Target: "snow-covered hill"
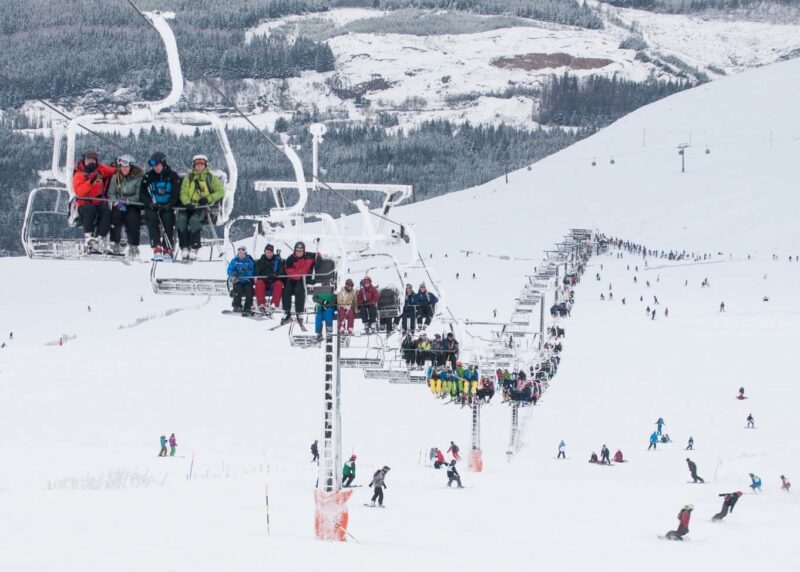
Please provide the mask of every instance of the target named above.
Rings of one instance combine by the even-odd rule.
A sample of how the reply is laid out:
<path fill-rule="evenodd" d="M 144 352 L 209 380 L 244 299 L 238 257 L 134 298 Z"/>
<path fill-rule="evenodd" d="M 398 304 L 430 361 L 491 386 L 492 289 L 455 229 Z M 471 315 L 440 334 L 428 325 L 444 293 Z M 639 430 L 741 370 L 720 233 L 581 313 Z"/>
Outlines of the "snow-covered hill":
<path fill-rule="evenodd" d="M 468 412 L 434 399 L 423 385 L 391 385 L 347 371 L 343 389 L 345 451 L 358 454 L 358 484 L 366 484 L 374 468 L 390 464 L 386 510 L 367 509 L 368 488 L 355 489 L 348 530 L 361 542 L 341 545 L 313 541 L 313 487 L 316 475 L 307 450 L 320 429 L 323 359 L 320 351 L 287 348 L 286 331 L 267 333 L 263 324 L 219 315 L 227 299 L 154 298 L 148 291 L 146 266 L 0 260 L 0 336 L 15 335 L 0 354 L 0 563 L 8 570 L 248 570 L 269 567 L 308 571 L 326 564 L 355 571 L 445 567 L 474 570 L 538 567 L 550 570 L 702 568 L 796 570 L 798 562 L 792 541 L 800 529 L 796 497 L 779 491 L 779 474 L 800 480 L 800 448 L 791 437 L 799 388 L 790 379 L 800 328 L 796 291 L 800 270 L 793 167 L 800 145 L 800 62 L 788 62 L 724 79 L 644 108 L 581 143 L 504 180 L 398 210 L 393 216 L 413 224 L 450 309 L 460 318 L 508 317 L 515 297 L 536 262 L 488 255 L 536 259 L 570 227 L 593 227 L 659 248 L 713 253 L 711 262 L 692 264 L 610 255 L 594 259 L 576 292 L 576 305 L 566 327 L 562 367 L 540 406 L 523 411 L 523 448 L 509 461 L 506 456 L 511 411 L 496 401 L 482 410 L 483 474 L 462 473 L 466 490 L 447 490 L 443 473 L 420 465 L 420 451 L 454 441 L 467 448 L 471 426 Z M 721 503 L 717 493 L 746 489 L 749 471 L 764 478 L 764 493 L 745 496 L 724 524 L 707 522 Z M 677 511 L 687 502 L 695 505 L 689 543 L 661 543 L 655 536 L 675 526 Z M 630 462 L 606 469 L 585 462 L 603 444 L 623 451 Z M 695 440 L 694 458 L 707 485 L 688 485 L 684 443 L 691 434 Z M 661 415 L 675 443 L 647 452 L 647 437 Z M 158 436 L 176 432 L 178 458 L 158 459 Z M 269 483 L 271 538 L 266 536 L 264 485 Z M 681 174 L 676 145 L 687 142 L 686 172 Z M 568 461 L 554 460 L 558 440 L 567 441 Z M 654 294 L 660 301 L 655 321 L 644 316 Z M 745 417 L 752 411 L 759 429 L 745 430 Z M 734 400 L 738 386 L 745 386 L 750 400 Z M 102 482 L 125 482 L 122 489 L 102 489 Z M 614 302 L 598 299 L 612 284 Z M 63 345 L 47 345 L 66 334 L 71 338 Z"/>

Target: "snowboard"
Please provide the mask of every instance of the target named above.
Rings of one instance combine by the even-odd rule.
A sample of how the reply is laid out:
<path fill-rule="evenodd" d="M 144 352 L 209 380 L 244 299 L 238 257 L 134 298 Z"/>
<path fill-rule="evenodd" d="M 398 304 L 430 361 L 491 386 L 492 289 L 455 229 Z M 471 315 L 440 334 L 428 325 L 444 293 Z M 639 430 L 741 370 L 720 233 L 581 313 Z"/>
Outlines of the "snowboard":
<path fill-rule="evenodd" d="M 675 541 L 687 541 L 690 539 L 683 537 L 685 538 L 670 538 L 665 535 L 657 535 L 658 538 L 662 540 Z"/>
<path fill-rule="evenodd" d="M 370 508 L 385 508 L 385 505 L 374 505 L 374 506 L 369 503 L 364 503 L 364 506 Z"/>

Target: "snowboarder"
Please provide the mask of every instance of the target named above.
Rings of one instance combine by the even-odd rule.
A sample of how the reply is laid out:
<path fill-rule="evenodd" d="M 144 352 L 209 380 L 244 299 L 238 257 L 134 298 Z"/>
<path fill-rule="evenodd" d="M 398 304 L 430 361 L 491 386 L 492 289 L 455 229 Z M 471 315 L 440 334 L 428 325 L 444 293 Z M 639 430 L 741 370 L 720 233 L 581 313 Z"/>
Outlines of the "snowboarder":
<path fill-rule="evenodd" d="M 697 466 L 690 458 L 686 458 L 689 470 L 694 483 L 701 482 L 699 483 L 704 483 L 703 479 L 697 475 Z"/>
<path fill-rule="evenodd" d="M 657 425 L 657 434 L 659 437 L 662 433 L 662 429 L 665 424 L 665 422 L 662 417 L 659 417 L 655 424 Z"/>
<path fill-rule="evenodd" d="M 383 489 L 387 488 L 385 482 L 385 478 L 390 469 L 388 466 L 385 466 L 375 472 L 371 481 L 368 486 L 373 487 L 374 492 L 370 506 L 374 507 L 377 499 L 378 506 L 383 507 L 383 502 L 384 496 Z"/>
<path fill-rule="evenodd" d="M 438 469 L 445 465 L 446 463 L 445 457 L 439 448 L 435 448 L 435 454 L 434 469 Z"/>
<path fill-rule="evenodd" d="M 745 391 L 744 387 L 740 387 L 739 390 L 739 394 L 737 395 L 737 399 L 742 400 L 746 399 L 745 395 Z"/>
<path fill-rule="evenodd" d="M 566 459 L 565 454 L 565 446 L 566 448 L 565 441 L 561 440 L 558 446 L 558 453 L 557 458 L 559 458 Z"/>
<path fill-rule="evenodd" d="M 693 448 L 694 440 L 692 436 L 690 436 L 688 442 L 686 449 L 687 450 L 693 450 Z"/>
<path fill-rule="evenodd" d="M 461 482 L 460 476 L 456 468 L 456 460 L 452 460 L 447 471 L 448 482 L 447 486 L 451 487 L 452 483 L 455 482 L 457 483 L 457 488 L 464 488 Z"/>
<path fill-rule="evenodd" d="M 761 488 L 762 482 L 760 478 L 756 475 L 752 473 L 748 473 L 751 479 L 751 483 L 750 488 L 755 492 L 761 492 Z"/>
<path fill-rule="evenodd" d="M 348 461 L 343 468 L 343 476 L 342 487 L 350 487 L 356 475 L 356 455 L 352 455 Z"/>
<path fill-rule="evenodd" d="M 171 457 L 175 455 L 177 445 L 176 438 L 174 433 L 171 433 L 170 437 L 169 438 L 169 443 L 170 449 L 169 456 Z"/>
<path fill-rule="evenodd" d="M 596 453 L 592 451 L 589 462 L 591 463 L 598 464 L 598 457 Z"/>
<path fill-rule="evenodd" d="M 613 459 L 615 463 L 621 463 L 625 462 L 623 455 L 623 454 L 619 448 L 615 453 Z"/>
<path fill-rule="evenodd" d="M 683 540 L 683 538 L 689 531 L 688 527 L 692 510 L 694 509 L 693 505 L 689 504 L 684 506 L 677 517 L 679 520 L 679 525 L 677 530 L 667 532 L 666 538 L 672 540 Z"/>
<path fill-rule="evenodd" d="M 784 475 L 780 475 L 781 483 L 781 490 L 785 491 L 786 493 L 790 492 L 791 484 L 786 478 Z"/>
<path fill-rule="evenodd" d="M 656 450 L 657 448 L 658 436 L 656 431 L 653 431 L 653 432 L 650 437 L 649 442 L 648 451 L 651 449 Z"/>
<path fill-rule="evenodd" d="M 159 453 L 159 457 L 166 457 L 167 455 L 167 439 L 165 435 L 160 436 L 160 444 L 161 448 Z"/>
<path fill-rule="evenodd" d="M 601 464 L 611 464 L 610 457 L 610 452 L 606 445 L 604 443 L 601 449 Z"/>
<path fill-rule="evenodd" d="M 310 448 L 312 456 L 312 463 L 314 462 L 318 462 L 319 458 L 318 445 L 318 440 L 315 440 L 312 444 Z"/>
<path fill-rule="evenodd" d="M 460 450 L 458 446 L 452 441 L 450 442 L 450 446 L 447 451 L 447 452 L 452 454 L 453 458 L 456 460 L 460 460 L 459 450 L 460 452 Z"/>
<path fill-rule="evenodd" d="M 755 428 L 754 423 L 754 416 L 753 418 L 752 414 L 749 414 L 747 418 L 747 428 Z"/>
<path fill-rule="evenodd" d="M 735 505 L 743 494 L 740 490 L 735 492 L 718 494 L 719 497 L 724 497 L 723 505 L 719 513 L 715 514 L 712 518 L 712 521 L 721 521 L 730 512 L 732 513 Z"/>

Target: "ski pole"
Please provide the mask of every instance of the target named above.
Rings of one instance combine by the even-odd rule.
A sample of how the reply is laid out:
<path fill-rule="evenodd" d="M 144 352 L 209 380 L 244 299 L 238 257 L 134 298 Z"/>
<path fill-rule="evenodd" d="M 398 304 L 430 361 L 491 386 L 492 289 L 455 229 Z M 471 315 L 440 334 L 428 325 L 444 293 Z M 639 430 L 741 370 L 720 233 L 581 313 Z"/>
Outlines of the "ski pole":
<path fill-rule="evenodd" d="M 345 534 L 354 540 L 355 542 L 360 544 L 360 541 L 359 541 L 350 533 L 343 527 L 338 523 L 336 523 L 336 526 L 345 532 Z"/>

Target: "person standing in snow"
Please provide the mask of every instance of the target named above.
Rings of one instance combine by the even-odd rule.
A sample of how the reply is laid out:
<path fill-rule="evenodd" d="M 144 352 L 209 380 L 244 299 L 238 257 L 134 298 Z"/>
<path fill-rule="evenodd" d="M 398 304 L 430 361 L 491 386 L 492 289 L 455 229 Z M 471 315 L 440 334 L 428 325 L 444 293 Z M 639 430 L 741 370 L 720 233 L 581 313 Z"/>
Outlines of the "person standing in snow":
<path fill-rule="evenodd" d="M 781 490 L 785 491 L 786 493 L 790 492 L 791 484 L 786 478 L 784 475 L 780 475 L 781 483 Z"/>
<path fill-rule="evenodd" d="M 170 450 L 169 455 L 171 457 L 175 455 L 177 445 L 176 438 L 174 433 L 173 432 L 170 436 L 169 441 Z"/>
<path fill-rule="evenodd" d="M 735 505 L 743 494 L 740 490 L 735 492 L 718 494 L 719 497 L 724 497 L 723 505 L 719 513 L 715 514 L 712 518 L 712 521 L 721 521 L 730 512 L 732 513 Z"/>
<path fill-rule="evenodd" d="M 559 458 L 566 459 L 565 454 L 565 441 L 561 440 L 558 446 L 558 453 L 557 458 Z"/>
<path fill-rule="evenodd" d="M 601 464 L 611 464 L 610 457 L 610 452 L 606 445 L 604 443 L 601 449 Z"/>
<path fill-rule="evenodd" d="M 662 432 L 662 429 L 665 424 L 665 422 L 662 417 L 659 417 L 656 423 L 657 427 L 657 436 L 661 436 Z"/>
<path fill-rule="evenodd" d="M 356 455 L 351 455 L 349 461 L 344 465 L 343 470 L 343 478 L 342 487 L 350 487 L 356 475 Z"/>
<path fill-rule="evenodd" d="M 615 463 L 621 463 L 625 462 L 622 451 L 618 449 L 615 454 L 613 459 Z"/>
<path fill-rule="evenodd" d="M 683 540 L 683 538 L 689 531 L 688 527 L 692 511 L 694 507 L 690 504 L 684 506 L 677 517 L 679 521 L 679 525 L 677 530 L 667 532 L 666 538 L 672 540 Z"/>
<path fill-rule="evenodd" d="M 312 461 L 310 462 L 318 462 L 319 458 L 318 445 L 318 440 L 315 440 L 312 444 L 310 448 L 312 456 Z"/>
<path fill-rule="evenodd" d="M 750 488 L 755 492 L 761 492 L 762 481 L 758 476 L 752 473 L 748 473 L 751 479 L 751 483 Z"/>
<path fill-rule="evenodd" d="M 754 417 L 751 415 L 753 414 L 749 414 L 747 418 L 747 428 L 754 428 Z"/>
<path fill-rule="evenodd" d="M 390 469 L 388 466 L 385 466 L 375 472 L 371 481 L 368 486 L 373 488 L 374 493 L 371 502 L 370 506 L 374 507 L 377 500 L 378 506 L 383 507 L 384 494 L 383 489 L 387 488 L 385 482 L 385 478 Z"/>
<path fill-rule="evenodd" d="M 650 442 L 648 447 L 648 451 L 651 449 L 656 450 L 657 448 L 658 436 L 656 431 L 654 431 L 651 435 L 649 440 Z"/>
<path fill-rule="evenodd" d="M 456 468 L 456 461 L 452 460 L 447 471 L 448 482 L 446 486 L 451 487 L 452 483 L 455 482 L 457 483 L 457 488 L 464 488 L 461 482 L 460 476 Z"/>
<path fill-rule="evenodd" d="M 697 475 L 697 466 L 690 458 L 686 458 L 691 477 L 693 478 L 693 482 L 696 483 L 699 481 L 700 483 L 704 483 L 703 479 Z"/>
<path fill-rule="evenodd" d="M 725 305 L 724 301 L 720 303 L 719 312 L 725 312 Z"/>
<path fill-rule="evenodd" d="M 435 454 L 434 469 L 438 469 L 445 465 L 446 463 L 445 457 L 438 447 L 435 450 Z"/>
<path fill-rule="evenodd" d="M 160 436 L 160 444 L 161 448 L 159 453 L 159 457 L 166 457 L 167 455 L 167 439 L 165 435 Z"/>
<path fill-rule="evenodd" d="M 693 450 L 693 448 L 694 440 L 692 436 L 690 436 L 688 442 L 686 449 L 687 450 Z"/>
<path fill-rule="evenodd" d="M 456 460 L 460 460 L 459 450 L 460 452 L 460 450 L 458 446 L 452 441 L 450 442 L 450 446 L 447 451 L 447 452 L 452 454 L 453 458 Z"/>

